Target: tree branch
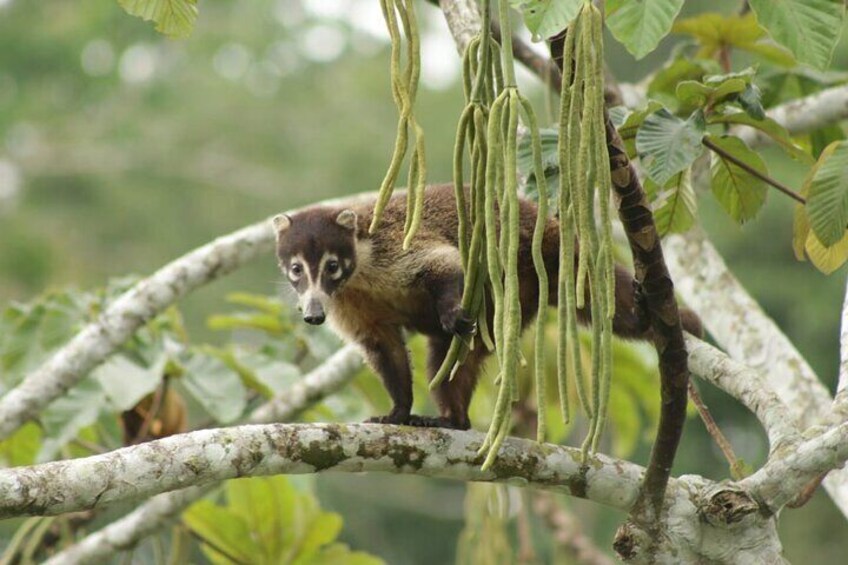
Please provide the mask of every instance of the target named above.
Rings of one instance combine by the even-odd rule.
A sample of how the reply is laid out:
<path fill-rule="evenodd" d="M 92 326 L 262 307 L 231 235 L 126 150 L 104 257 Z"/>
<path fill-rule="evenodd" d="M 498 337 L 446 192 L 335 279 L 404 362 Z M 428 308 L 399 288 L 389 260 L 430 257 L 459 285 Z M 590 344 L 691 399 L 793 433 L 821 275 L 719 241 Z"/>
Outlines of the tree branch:
<path fill-rule="evenodd" d="M 131 512 L 52 557 L 47 563 L 53 565 L 87 564 L 105 559 L 117 551 L 127 550 L 165 526 L 191 504 L 219 486 L 219 482 L 157 495 Z M 345 386 L 356 374 L 362 365 L 360 354 L 353 346 L 345 346 L 283 393 L 254 410 L 248 420 L 251 424 L 262 424 L 296 419 L 303 411 Z"/>
<path fill-rule="evenodd" d="M 374 471 L 415 474 L 468 481 L 510 482 L 543 487 L 588 499 L 623 510 L 630 508 L 637 496 L 643 469 L 637 465 L 598 454 L 591 457 L 583 466 L 579 448 L 538 444 L 534 441 L 512 438 L 506 440 L 492 469 L 482 472 L 478 451 L 484 437 L 481 433 L 438 429 L 417 429 L 388 425 L 356 424 L 267 424 L 196 431 L 125 448 L 100 455 L 33 466 L 0 470 L 0 518 L 28 515 L 49 515 L 104 506 L 111 502 L 146 497 L 163 492 L 238 477 L 277 474 Z"/>
<path fill-rule="evenodd" d="M 269 221 L 262 221 L 217 239 L 175 260 L 134 286 L 109 305 L 96 321 L 86 326 L 67 344 L 0 399 L 0 440 L 5 439 L 26 422 L 34 418 L 51 402 L 64 394 L 81 379 L 105 360 L 142 326 L 176 301 L 199 287 L 235 270 L 251 260 L 270 252 L 273 246 L 274 234 Z M 374 192 L 360 195 L 326 201 L 321 204 L 335 204 L 373 198 Z"/>
<path fill-rule="evenodd" d="M 687 304 L 700 314 L 706 328 L 731 358 L 748 366 L 763 377 L 763 389 L 773 392 L 782 404 L 785 418 L 790 422 L 797 422 L 796 432 L 821 423 L 830 411 L 832 399 L 826 388 L 794 346 L 730 272 L 720 255 L 701 230 L 693 229 L 683 235 L 670 235 L 665 242 L 670 268 L 678 283 L 676 288 Z M 831 472 L 824 482 L 824 486 L 844 515 L 848 516 L 848 470 L 840 469 Z"/>
<path fill-rule="evenodd" d="M 687 336 L 686 340 L 689 353 L 689 367 L 692 374 L 716 386 L 739 401 L 754 414 L 763 426 L 768 436 L 771 449 L 794 437 L 798 434 L 796 422 L 793 418 L 787 416 L 787 409 L 783 402 L 774 394 L 763 371 L 757 371 L 732 359 L 728 355 L 707 343 L 692 336 Z"/>
<path fill-rule="evenodd" d="M 848 458 L 848 421 L 835 427 L 826 430 L 798 445 L 793 446 L 779 457 L 771 457 L 768 463 L 754 474 L 739 483 L 740 487 L 751 492 L 774 514 L 789 502 L 811 482 L 822 474 L 842 466 Z"/>

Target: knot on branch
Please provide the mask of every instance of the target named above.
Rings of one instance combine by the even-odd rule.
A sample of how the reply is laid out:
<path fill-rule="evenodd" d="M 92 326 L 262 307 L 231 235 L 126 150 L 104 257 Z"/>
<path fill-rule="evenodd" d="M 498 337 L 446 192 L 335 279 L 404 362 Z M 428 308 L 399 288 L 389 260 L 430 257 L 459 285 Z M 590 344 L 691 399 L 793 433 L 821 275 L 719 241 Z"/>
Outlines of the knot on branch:
<path fill-rule="evenodd" d="M 717 486 L 715 491 L 707 493 L 705 503 L 701 505 L 699 513 L 702 519 L 712 526 L 727 528 L 732 528 L 751 524 L 749 517 L 758 515 L 760 511 L 760 504 L 745 490 L 736 486 L 726 484 Z"/>

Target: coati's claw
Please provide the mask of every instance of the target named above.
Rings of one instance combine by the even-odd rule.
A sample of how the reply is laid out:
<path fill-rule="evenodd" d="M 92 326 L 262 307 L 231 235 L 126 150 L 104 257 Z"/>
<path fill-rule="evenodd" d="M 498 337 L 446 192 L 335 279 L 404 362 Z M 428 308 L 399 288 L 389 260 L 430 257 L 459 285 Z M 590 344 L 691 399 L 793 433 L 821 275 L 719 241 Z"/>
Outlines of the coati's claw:
<path fill-rule="evenodd" d="M 473 319 L 468 312 L 461 308 L 456 308 L 448 314 L 442 316 L 442 325 L 444 330 L 448 333 L 463 336 L 468 336 L 476 334 L 477 328 L 476 320 Z"/>

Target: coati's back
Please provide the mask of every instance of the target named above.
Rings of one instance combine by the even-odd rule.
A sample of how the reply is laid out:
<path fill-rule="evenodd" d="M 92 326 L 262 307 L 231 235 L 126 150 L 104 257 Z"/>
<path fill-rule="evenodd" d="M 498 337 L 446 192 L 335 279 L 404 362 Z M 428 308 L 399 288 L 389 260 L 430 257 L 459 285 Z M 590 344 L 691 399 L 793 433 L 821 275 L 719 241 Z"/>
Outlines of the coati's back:
<path fill-rule="evenodd" d="M 444 360 L 454 334 L 473 339 L 474 321 L 461 307 L 463 276 L 457 240 L 458 221 L 453 186 L 441 185 L 426 188 L 420 227 L 409 248 L 403 249 L 407 196 L 401 193 L 390 199 L 376 233 L 368 234 L 375 202 L 359 203 L 346 207 L 312 207 L 292 216 L 280 215 L 273 219 L 278 236 L 277 253 L 281 271 L 295 287 L 305 322 L 319 325 L 328 318 L 343 337 L 360 345 L 370 365 L 380 375 L 395 405 L 389 415 L 373 418 L 373 422 L 469 428 L 468 407 L 487 349 L 481 344 L 473 349 L 451 380 L 446 380 L 435 391 L 441 414 L 439 419 L 410 415 L 412 400 L 411 372 L 405 342 L 404 329 L 413 330 L 429 336 L 428 373 L 431 378 Z M 539 307 L 538 281 L 532 259 L 531 244 L 538 211 L 533 203 L 521 199 L 518 258 L 522 323 L 529 323 Z M 615 274 L 616 311 L 612 331 L 625 338 L 645 339 L 651 336 L 646 317 L 642 315 L 640 295 L 634 291 L 633 277 L 619 266 Z M 557 303 L 559 259 L 559 230 L 556 220 L 548 219 L 542 245 L 549 286 L 549 305 Z M 698 317 L 685 309 L 680 311 L 684 328 L 698 336 L 701 332 Z M 578 309 L 578 319 L 588 323 L 590 312 Z"/>

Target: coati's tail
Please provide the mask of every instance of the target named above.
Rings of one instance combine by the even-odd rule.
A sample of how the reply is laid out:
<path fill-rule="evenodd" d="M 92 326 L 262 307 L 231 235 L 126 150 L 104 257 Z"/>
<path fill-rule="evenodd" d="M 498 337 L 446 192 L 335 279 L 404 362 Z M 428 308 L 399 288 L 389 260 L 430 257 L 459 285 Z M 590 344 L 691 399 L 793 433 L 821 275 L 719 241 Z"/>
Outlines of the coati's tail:
<path fill-rule="evenodd" d="M 643 309 L 639 303 L 640 299 L 637 295 L 637 284 L 631 272 L 619 265 L 615 265 L 615 314 L 613 320 L 613 332 L 622 338 L 645 340 L 650 339 L 650 329 L 646 318 L 641 313 Z M 553 306 L 557 304 L 559 253 L 559 222 L 553 218 L 548 221 L 543 241 L 543 253 L 550 282 L 549 289 L 549 305 Z M 680 320 L 684 330 L 698 337 L 703 337 L 703 327 L 700 319 L 694 311 L 680 307 Z M 577 310 L 578 320 L 586 325 L 591 322 L 591 314 L 588 308 Z M 590 304 L 589 289 L 587 284 L 585 304 Z M 575 272 L 577 271 L 577 255 L 575 255 Z"/>

